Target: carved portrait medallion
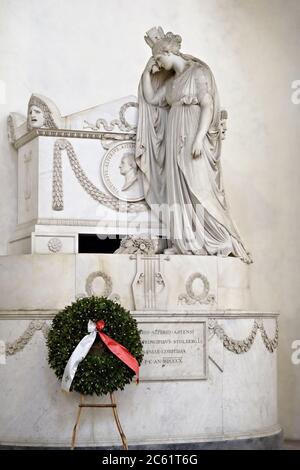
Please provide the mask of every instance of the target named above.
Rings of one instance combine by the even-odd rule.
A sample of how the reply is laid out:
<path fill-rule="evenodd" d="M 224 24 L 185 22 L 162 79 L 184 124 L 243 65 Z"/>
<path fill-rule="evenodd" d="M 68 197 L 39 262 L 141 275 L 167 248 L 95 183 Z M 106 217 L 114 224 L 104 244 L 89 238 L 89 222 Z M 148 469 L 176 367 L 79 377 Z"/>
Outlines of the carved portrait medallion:
<path fill-rule="evenodd" d="M 104 156 L 102 161 L 101 172 L 102 179 L 108 191 L 117 198 L 123 201 L 134 202 L 143 200 L 144 198 L 141 173 L 135 161 L 135 143 L 131 142 L 125 142 L 113 146 Z"/>

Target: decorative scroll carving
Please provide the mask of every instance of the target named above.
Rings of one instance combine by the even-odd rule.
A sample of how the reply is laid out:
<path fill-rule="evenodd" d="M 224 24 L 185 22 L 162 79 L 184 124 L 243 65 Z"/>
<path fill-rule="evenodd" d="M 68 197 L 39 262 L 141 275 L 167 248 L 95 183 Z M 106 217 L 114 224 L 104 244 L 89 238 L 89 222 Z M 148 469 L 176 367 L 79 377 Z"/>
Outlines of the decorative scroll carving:
<path fill-rule="evenodd" d="M 121 241 L 120 246 L 114 253 L 121 254 L 136 254 L 153 255 L 158 251 L 159 247 L 159 239 L 152 239 L 148 237 L 150 236 L 145 235 L 143 236 L 132 235 L 124 237 Z"/>
<path fill-rule="evenodd" d="M 37 320 L 32 320 L 29 324 L 24 333 L 20 336 L 15 341 L 7 343 L 6 350 L 6 355 L 13 355 L 23 350 L 28 343 L 37 331 L 42 331 L 45 339 L 47 339 L 48 333 L 50 328 L 45 321 Z"/>
<path fill-rule="evenodd" d="M 98 118 L 95 124 L 90 123 L 85 120 L 84 123 L 86 124 L 83 129 L 101 130 L 101 126 L 105 130 L 110 132 L 113 131 L 116 126 L 122 131 L 135 131 L 137 126 L 129 123 L 126 119 L 125 114 L 128 108 L 133 107 L 138 108 L 138 103 L 134 102 L 128 102 L 123 105 L 120 109 L 119 114 L 119 121 L 117 118 L 109 123 L 103 118 Z"/>
<path fill-rule="evenodd" d="M 215 302 L 215 297 L 213 294 L 209 294 L 210 289 L 210 285 L 208 280 L 204 274 L 198 273 L 194 273 L 190 275 L 186 282 L 186 294 L 179 295 L 178 300 L 179 304 L 185 304 L 192 305 L 197 303 L 204 304 L 211 304 Z M 203 289 L 200 294 L 196 294 L 193 288 L 194 281 L 199 278 L 203 284 Z"/>
<path fill-rule="evenodd" d="M 158 285 L 162 285 L 165 286 L 165 282 L 163 278 L 161 273 L 160 272 L 156 272 L 155 274 L 155 278 L 156 282 Z"/>
<path fill-rule="evenodd" d="M 136 133 L 124 133 L 118 132 L 112 133 L 108 133 L 101 131 L 96 132 L 94 131 L 76 130 L 54 129 L 50 129 L 36 128 L 23 135 L 14 142 L 13 143 L 15 148 L 17 149 L 21 147 L 35 138 L 39 136 L 45 137 L 70 138 L 91 139 L 95 139 L 103 141 L 134 141 L 136 137 Z"/>
<path fill-rule="evenodd" d="M 259 329 L 265 346 L 270 353 L 274 352 L 278 345 L 278 336 L 279 332 L 278 321 L 276 318 L 276 328 L 274 338 L 270 339 L 267 334 L 264 326 L 262 321 L 259 323 L 255 320 L 252 328 L 248 336 L 243 340 L 238 340 L 230 338 L 225 332 L 222 326 L 218 324 L 217 320 L 212 320 L 208 322 L 208 328 L 212 333 L 212 335 L 216 335 L 223 343 L 223 346 L 228 350 L 236 354 L 244 353 L 249 351 L 253 344 L 258 331 Z"/>
<path fill-rule="evenodd" d="M 95 279 L 99 277 L 103 279 L 105 284 L 103 292 L 100 294 L 103 296 L 109 298 L 117 303 L 120 299 L 119 295 L 115 294 L 112 294 L 113 286 L 112 278 L 108 275 L 102 271 L 95 271 L 90 274 L 86 280 L 86 284 L 85 286 L 86 292 L 88 296 L 99 295 L 94 292 L 93 287 L 93 283 Z"/>
<path fill-rule="evenodd" d="M 64 139 L 57 139 L 54 145 L 53 166 L 53 179 L 52 202 L 53 210 L 59 211 L 64 209 L 63 196 L 62 162 L 62 151 L 66 150 L 72 169 L 77 179 L 84 190 L 96 201 L 112 209 L 119 211 L 136 212 L 145 211 L 147 207 L 145 202 L 132 203 L 121 201 L 114 197 L 106 194 L 98 189 L 89 179 L 82 168 L 71 143 Z"/>
<path fill-rule="evenodd" d="M 138 254 L 132 254 L 130 259 L 136 259 L 136 275 L 132 285 L 132 289 L 135 308 L 137 310 L 162 310 L 166 309 L 167 305 L 168 292 L 167 281 L 164 274 L 164 260 L 160 255 Z"/>

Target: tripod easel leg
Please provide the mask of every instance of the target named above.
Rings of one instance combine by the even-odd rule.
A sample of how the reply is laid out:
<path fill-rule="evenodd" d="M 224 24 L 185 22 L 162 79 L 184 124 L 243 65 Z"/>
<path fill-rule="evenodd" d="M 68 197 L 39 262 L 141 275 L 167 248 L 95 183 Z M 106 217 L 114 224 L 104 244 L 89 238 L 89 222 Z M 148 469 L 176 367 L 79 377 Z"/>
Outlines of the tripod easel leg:
<path fill-rule="evenodd" d="M 71 445 L 71 450 L 74 450 L 76 441 L 77 428 L 78 428 L 81 415 L 82 408 L 112 408 L 113 414 L 117 428 L 121 438 L 124 450 L 128 450 L 127 438 L 126 437 L 121 426 L 117 411 L 117 405 L 113 393 L 110 393 L 110 398 L 111 404 L 84 404 L 84 396 L 80 394 L 80 403 L 78 406 L 77 418 L 73 429 Z"/>
<path fill-rule="evenodd" d="M 117 406 L 114 397 L 113 393 L 110 393 L 110 397 L 112 406 L 112 409 L 115 421 L 123 444 L 123 448 L 124 450 L 128 450 L 128 446 L 127 439 L 124 433 L 120 423 L 117 411 Z"/>
<path fill-rule="evenodd" d="M 74 450 L 76 439 L 77 426 L 79 425 L 80 416 L 81 416 L 82 407 L 84 400 L 84 396 L 82 395 L 80 395 L 80 405 L 78 406 L 78 410 L 77 417 L 73 430 L 72 437 L 71 450 Z"/>

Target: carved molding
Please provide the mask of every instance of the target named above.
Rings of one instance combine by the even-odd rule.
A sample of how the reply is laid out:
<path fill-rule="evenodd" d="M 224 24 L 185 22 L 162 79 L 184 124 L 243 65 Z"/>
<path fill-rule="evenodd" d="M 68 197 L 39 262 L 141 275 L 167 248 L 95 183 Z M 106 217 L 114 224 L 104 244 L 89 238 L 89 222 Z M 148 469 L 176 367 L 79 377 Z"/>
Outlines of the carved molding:
<path fill-rule="evenodd" d="M 212 332 L 212 336 L 216 335 L 223 343 L 223 346 L 228 350 L 236 354 L 244 353 L 249 351 L 253 344 L 258 331 L 260 330 L 262 339 L 265 346 L 268 351 L 272 353 L 274 352 L 278 345 L 279 327 L 277 317 L 276 320 L 276 328 L 274 338 L 270 339 L 267 334 L 262 320 L 259 321 L 255 320 L 252 328 L 248 336 L 243 340 L 238 340 L 230 338 L 225 332 L 222 326 L 215 320 L 209 320 L 208 325 L 208 329 Z"/>
<path fill-rule="evenodd" d="M 56 218 L 54 219 L 40 218 L 28 224 L 19 224 L 18 227 L 25 228 L 33 224 L 42 225 L 55 225 L 78 226 L 82 226 L 103 227 L 107 227 L 112 222 L 108 221 L 103 221 L 100 219 L 82 219 Z M 135 220 L 131 221 L 118 221 L 118 226 L 126 228 L 130 227 L 138 229 L 144 228 L 146 229 L 148 227 L 147 222 L 137 224 Z M 156 227 L 155 225 L 152 226 Z"/>
<path fill-rule="evenodd" d="M 6 348 L 6 355 L 13 355 L 23 350 L 28 343 L 37 331 L 41 331 L 43 334 L 45 339 L 47 339 L 48 333 L 50 328 L 47 324 L 45 320 L 44 321 L 40 320 L 32 320 L 27 327 L 22 335 L 18 337 L 15 341 L 7 343 Z"/>
<path fill-rule="evenodd" d="M 87 296 L 95 296 L 99 295 L 94 292 L 93 287 L 93 283 L 95 279 L 99 277 L 103 279 L 105 284 L 103 291 L 100 295 L 108 298 L 116 302 L 120 302 L 120 297 L 118 294 L 114 294 L 112 293 L 113 289 L 113 285 L 112 278 L 108 275 L 102 271 L 97 271 L 90 273 L 86 280 L 85 288 Z M 85 295 L 81 295 L 82 298 Z"/>
<path fill-rule="evenodd" d="M 21 147 L 35 138 L 39 136 L 47 137 L 68 138 L 78 138 L 95 139 L 115 141 L 135 141 L 136 135 L 135 133 L 114 132 L 92 131 L 77 130 L 55 129 L 50 129 L 36 128 L 27 133 L 18 139 L 14 143 L 14 147 L 17 149 Z"/>
<path fill-rule="evenodd" d="M 197 303 L 202 304 L 211 304 L 215 303 L 215 297 L 213 294 L 209 294 L 210 289 L 210 285 L 208 280 L 206 276 L 200 273 L 192 273 L 188 278 L 186 282 L 186 294 L 180 294 L 178 298 L 178 304 L 185 304 L 192 305 Z M 203 284 L 203 289 L 200 294 L 196 294 L 193 288 L 193 284 L 196 279 L 200 279 Z"/>
<path fill-rule="evenodd" d="M 78 181 L 84 190 L 96 201 L 108 207 L 117 211 L 138 212 L 147 210 L 147 206 L 145 202 L 132 203 L 121 201 L 118 199 L 99 190 L 89 179 L 82 168 L 71 143 L 64 139 L 57 139 L 54 145 L 53 162 L 53 177 L 52 200 L 52 204 L 53 210 L 58 211 L 63 210 L 64 206 L 63 197 L 63 186 L 62 163 L 62 151 L 66 150 L 70 163 L 72 169 Z"/>

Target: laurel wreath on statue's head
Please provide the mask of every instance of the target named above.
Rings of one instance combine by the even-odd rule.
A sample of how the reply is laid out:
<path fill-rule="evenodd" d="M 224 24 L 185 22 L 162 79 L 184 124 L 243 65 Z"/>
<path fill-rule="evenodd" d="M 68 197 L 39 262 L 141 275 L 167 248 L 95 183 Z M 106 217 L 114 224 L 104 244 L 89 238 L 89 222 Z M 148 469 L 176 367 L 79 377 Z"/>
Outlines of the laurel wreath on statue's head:
<path fill-rule="evenodd" d="M 48 363 L 60 380 L 62 378 L 66 364 L 77 345 L 87 333 L 87 327 L 89 320 L 96 322 L 102 319 L 105 323 L 105 333 L 126 348 L 141 364 L 143 356 L 143 348 L 136 320 L 131 316 L 130 312 L 117 303 L 104 297 L 91 296 L 86 298 L 82 298 L 67 306 L 54 317 L 47 341 L 48 351 Z M 85 395 L 102 395 L 113 392 L 119 389 L 123 389 L 125 385 L 131 382 L 135 373 L 109 351 L 97 336 L 93 346 L 86 357 L 79 365 L 70 389 Z"/>

